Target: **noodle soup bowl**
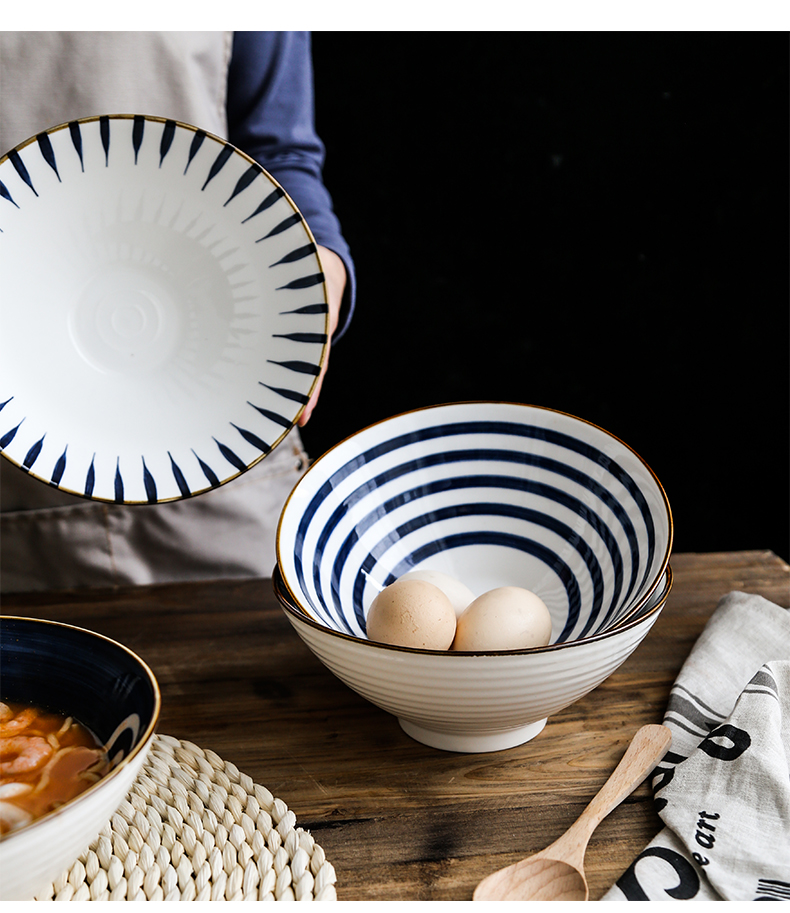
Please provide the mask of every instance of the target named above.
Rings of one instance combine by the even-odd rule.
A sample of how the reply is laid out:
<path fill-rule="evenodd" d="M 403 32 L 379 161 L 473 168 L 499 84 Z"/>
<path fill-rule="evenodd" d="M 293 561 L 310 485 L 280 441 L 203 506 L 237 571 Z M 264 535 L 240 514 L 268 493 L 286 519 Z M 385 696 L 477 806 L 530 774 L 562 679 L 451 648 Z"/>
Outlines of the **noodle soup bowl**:
<path fill-rule="evenodd" d="M 4 702 L 28 704 L 71 717 L 86 727 L 106 750 L 112 766 L 109 772 L 79 795 L 32 822 L 0 838 L 0 900 L 30 900 L 50 891 L 54 882 L 91 844 L 123 801 L 146 758 L 153 740 L 161 703 L 159 687 L 152 672 L 141 659 L 125 647 L 105 637 L 83 629 L 43 620 L 4 616 L 0 618 L 0 697 Z"/>
<path fill-rule="evenodd" d="M 399 415 L 358 432 L 317 459 L 294 488 L 279 521 L 274 588 L 289 621 L 315 655 L 346 684 L 379 707 L 395 715 L 407 735 L 436 748 L 466 752 L 499 750 L 536 737 L 551 716 L 598 686 L 639 646 L 660 614 L 671 588 L 672 517 L 664 490 L 646 463 L 622 441 L 587 421 L 549 409 L 512 403 L 476 402 L 436 406 Z M 464 583 L 475 597 L 500 586 L 521 586 L 541 596 L 552 617 L 552 637 L 548 646 L 509 650 L 465 652 L 425 650 L 375 642 L 367 637 L 366 618 L 373 599 L 386 586 L 413 569 L 440 571 Z"/>

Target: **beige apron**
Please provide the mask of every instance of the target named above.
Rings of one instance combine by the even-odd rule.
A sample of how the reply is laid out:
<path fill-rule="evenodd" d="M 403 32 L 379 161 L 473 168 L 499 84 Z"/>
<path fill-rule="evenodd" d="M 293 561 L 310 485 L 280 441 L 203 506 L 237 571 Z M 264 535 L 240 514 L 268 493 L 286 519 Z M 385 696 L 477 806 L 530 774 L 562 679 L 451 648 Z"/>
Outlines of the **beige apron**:
<path fill-rule="evenodd" d="M 59 491 L 32 478 L 0 456 L 0 592 L 234 577 L 269 576 L 275 564 L 275 531 L 282 505 L 307 463 L 298 433 L 295 428 L 275 451 L 250 470 L 223 487 L 191 499 L 152 506 L 124 506 L 92 502 Z M 0 32 L 0 155 L 44 129 L 75 119 L 103 114 L 140 113 L 177 119 L 224 137 L 227 133 L 225 101 L 228 68 L 232 47 L 232 32 Z"/>

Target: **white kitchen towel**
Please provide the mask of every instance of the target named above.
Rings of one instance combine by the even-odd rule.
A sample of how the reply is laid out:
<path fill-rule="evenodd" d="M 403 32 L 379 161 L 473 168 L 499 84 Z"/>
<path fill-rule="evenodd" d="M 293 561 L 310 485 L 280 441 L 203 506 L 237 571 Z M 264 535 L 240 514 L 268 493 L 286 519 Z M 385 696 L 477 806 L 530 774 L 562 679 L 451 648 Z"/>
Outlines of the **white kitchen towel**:
<path fill-rule="evenodd" d="M 673 732 L 670 750 L 651 776 L 656 805 L 665 827 L 602 899 L 606 901 L 687 900 L 716 901 L 790 900 L 790 611 L 756 595 L 734 592 L 722 599 L 682 668 L 670 694 L 664 722 Z"/>

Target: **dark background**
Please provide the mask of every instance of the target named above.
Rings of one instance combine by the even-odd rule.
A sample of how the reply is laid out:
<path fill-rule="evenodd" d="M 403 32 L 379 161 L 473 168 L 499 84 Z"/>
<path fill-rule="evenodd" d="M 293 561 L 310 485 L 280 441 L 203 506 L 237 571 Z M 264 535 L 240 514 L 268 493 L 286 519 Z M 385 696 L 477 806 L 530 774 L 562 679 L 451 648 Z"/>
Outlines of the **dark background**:
<path fill-rule="evenodd" d="M 355 258 L 358 280 L 357 311 L 347 334 L 334 346 L 321 400 L 302 436 L 312 457 L 375 420 L 423 405 L 466 399 L 501 399 L 557 408 L 597 423 L 632 446 L 654 470 L 668 493 L 675 520 L 675 552 L 770 548 L 790 561 L 788 314 L 788 39 L 781 33 L 352 33 L 314 33 L 317 126 L 327 148 L 325 178 Z"/>

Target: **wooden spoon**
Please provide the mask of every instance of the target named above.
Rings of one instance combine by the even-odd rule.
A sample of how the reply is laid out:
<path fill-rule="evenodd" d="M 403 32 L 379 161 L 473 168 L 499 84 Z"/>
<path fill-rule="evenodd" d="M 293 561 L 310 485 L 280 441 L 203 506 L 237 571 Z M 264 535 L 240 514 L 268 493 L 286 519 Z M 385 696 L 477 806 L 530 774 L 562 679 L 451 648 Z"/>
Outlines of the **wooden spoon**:
<path fill-rule="evenodd" d="M 474 893 L 473 900 L 587 901 L 589 897 L 589 891 L 583 868 L 585 851 L 590 837 L 599 823 L 642 782 L 664 756 L 671 742 L 671 731 L 664 725 L 647 725 L 638 730 L 625 754 L 611 776 L 574 824 L 559 838 L 544 850 L 489 875 L 479 884 Z"/>

